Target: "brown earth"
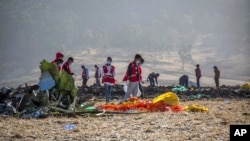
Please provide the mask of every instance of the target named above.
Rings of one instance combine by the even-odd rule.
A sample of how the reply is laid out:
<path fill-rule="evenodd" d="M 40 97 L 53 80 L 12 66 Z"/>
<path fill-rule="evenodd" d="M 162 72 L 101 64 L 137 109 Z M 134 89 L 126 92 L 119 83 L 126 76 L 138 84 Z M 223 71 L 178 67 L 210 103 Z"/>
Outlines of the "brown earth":
<path fill-rule="evenodd" d="M 51 116 L 44 119 L 21 119 L 13 117 L 0 117 L 0 140 L 59 140 L 113 140 L 171 140 L 229 140 L 229 126 L 232 124 L 250 124 L 250 103 L 249 99 L 230 99 L 229 103 L 220 98 L 216 98 L 218 99 L 193 101 L 181 101 L 181 105 L 188 105 L 192 103 L 205 106 L 210 110 L 204 113 L 185 112 L 177 113 L 166 112 L 133 114 L 113 114 L 96 117 L 91 116 L 93 115 L 86 114 L 74 117 L 60 116 Z M 74 124 L 77 128 L 74 130 L 64 130 L 63 126 L 68 124 Z"/>

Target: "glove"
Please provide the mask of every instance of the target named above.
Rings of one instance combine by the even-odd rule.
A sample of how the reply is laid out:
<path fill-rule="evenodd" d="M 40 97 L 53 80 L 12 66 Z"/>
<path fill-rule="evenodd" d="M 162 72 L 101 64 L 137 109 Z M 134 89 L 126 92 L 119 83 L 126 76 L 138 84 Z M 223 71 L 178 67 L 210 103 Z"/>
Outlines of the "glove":
<path fill-rule="evenodd" d="M 127 87 L 130 83 L 130 81 L 128 79 L 126 82 Z"/>

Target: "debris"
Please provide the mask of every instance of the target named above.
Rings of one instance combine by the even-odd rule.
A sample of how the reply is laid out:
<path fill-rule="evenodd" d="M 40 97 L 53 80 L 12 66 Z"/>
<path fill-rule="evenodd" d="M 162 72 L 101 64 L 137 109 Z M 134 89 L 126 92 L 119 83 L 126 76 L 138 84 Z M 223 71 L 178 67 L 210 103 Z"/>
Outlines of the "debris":
<path fill-rule="evenodd" d="M 242 85 L 241 84 L 240 89 L 250 89 L 250 84 L 247 83 Z"/>
<path fill-rule="evenodd" d="M 192 104 L 188 106 L 184 106 L 184 110 L 186 111 L 197 112 L 206 112 L 209 110 L 204 106 L 199 106 L 195 104 Z"/>
<path fill-rule="evenodd" d="M 188 89 L 181 85 L 179 85 L 173 88 L 172 89 L 173 92 L 181 91 L 181 92 L 185 91 L 189 90 Z"/>
<path fill-rule="evenodd" d="M 153 103 L 156 103 L 160 101 L 165 101 L 163 102 L 169 105 L 179 105 L 179 99 L 177 95 L 175 93 L 171 92 L 166 92 L 168 93 L 161 94 L 161 95 L 157 97 L 152 100 Z"/>
<path fill-rule="evenodd" d="M 211 96 L 210 95 L 202 94 L 194 94 L 196 95 L 192 95 L 187 98 L 190 99 L 196 99 L 207 98 L 211 98 Z"/>
<path fill-rule="evenodd" d="M 55 81 L 54 80 L 48 71 L 43 71 L 45 72 L 42 72 L 39 83 L 37 84 L 39 85 L 41 90 L 44 91 L 45 90 L 49 90 L 55 86 Z"/>
<path fill-rule="evenodd" d="M 224 102 L 226 104 L 230 104 L 230 101 L 227 99 L 225 99 Z"/>
<path fill-rule="evenodd" d="M 76 125 L 72 124 L 66 124 L 68 125 L 64 125 L 63 128 L 65 130 L 75 130 L 77 128 Z"/>
<path fill-rule="evenodd" d="M 179 100 L 176 94 L 171 92 L 167 92 L 169 93 L 165 93 L 155 98 L 151 101 L 149 100 L 145 100 L 139 99 L 136 97 L 130 97 L 128 101 L 121 103 L 114 105 L 116 104 L 106 104 L 98 106 L 97 109 L 101 110 L 114 111 L 119 111 L 125 113 L 134 113 L 134 111 L 145 111 L 156 112 L 160 111 L 162 112 L 166 111 L 179 112 L 183 111 L 182 105 L 181 107 L 179 104 Z"/>

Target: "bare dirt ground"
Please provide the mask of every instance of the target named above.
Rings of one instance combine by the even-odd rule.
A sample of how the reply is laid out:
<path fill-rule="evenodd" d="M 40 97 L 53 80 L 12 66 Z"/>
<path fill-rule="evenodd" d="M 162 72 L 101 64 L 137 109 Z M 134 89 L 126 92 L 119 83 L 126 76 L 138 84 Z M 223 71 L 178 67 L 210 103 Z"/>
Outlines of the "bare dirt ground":
<path fill-rule="evenodd" d="M 188 105 L 192 103 L 205 106 L 210 110 L 204 113 L 194 112 L 188 112 L 174 113 L 168 112 L 133 114 L 112 114 L 104 116 L 96 117 L 86 114 L 74 117 L 60 116 L 55 117 L 51 116 L 44 119 L 21 119 L 13 117 L 0 117 L 0 140 L 47 140 L 56 140 L 60 141 L 65 140 L 92 140 L 96 141 L 107 140 L 160 140 L 204 140 L 229 140 L 229 127 L 233 124 L 250 124 L 250 101 L 245 99 L 240 99 L 236 100 L 230 99 L 229 103 L 224 101 L 223 99 L 214 99 L 209 101 L 205 100 L 197 101 L 182 101 L 180 105 Z M 64 130 L 63 127 L 68 124 L 74 124 L 77 128 L 73 130 Z"/>

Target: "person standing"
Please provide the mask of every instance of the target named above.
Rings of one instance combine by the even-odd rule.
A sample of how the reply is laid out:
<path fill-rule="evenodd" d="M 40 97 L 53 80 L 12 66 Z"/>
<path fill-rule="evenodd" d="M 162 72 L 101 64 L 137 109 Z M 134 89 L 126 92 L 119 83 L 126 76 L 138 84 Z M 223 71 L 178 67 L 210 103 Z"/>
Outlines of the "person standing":
<path fill-rule="evenodd" d="M 197 63 L 195 71 L 196 77 L 197 82 L 196 80 L 197 83 L 197 88 L 200 88 L 200 81 L 201 75 L 201 71 L 199 67 L 199 63 L 198 65 Z"/>
<path fill-rule="evenodd" d="M 139 87 L 141 72 L 141 68 L 139 64 L 141 63 L 141 58 L 142 58 L 140 54 L 136 54 L 134 58 L 134 61 L 130 62 L 127 69 L 127 82 L 126 82 L 128 87 L 127 90 L 127 91 L 122 101 L 122 102 L 127 100 L 129 97 L 131 93 L 133 97 L 137 97 L 137 95 Z"/>
<path fill-rule="evenodd" d="M 87 82 L 89 78 L 89 72 L 87 68 L 83 65 L 81 66 L 82 70 L 82 78 L 83 82 L 82 80 L 82 86 L 85 87 L 87 86 Z"/>
<path fill-rule="evenodd" d="M 220 74 L 220 70 L 216 67 L 218 66 L 214 66 L 214 70 L 215 76 L 214 75 L 215 82 L 217 89 L 219 86 L 219 82 Z"/>
<path fill-rule="evenodd" d="M 112 60 L 112 58 L 111 57 L 107 57 L 107 59 L 106 63 L 102 68 L 102 83 L 104 84 L 105 94 L 106 103 L 109 103 L 110 102 L 111 96 L 112 86 L 115 85 L 115 77 L 114 79 L 115 73 L 115 68 L 112 64 L 111 66 Z"/>
<path fill-rule="evenodd" d="M 70 66 L 74 61 L 73 57 L 69 57 L 67 61 L 67 62 L 64 63 L 62 67 L 62 70 L 66 71 L 66 72 L 71 75 L 75 74 L 71 72 L 71 70 Z"/>
<path fill-rule="evenodd" d="M 97 65 L 93 66 L 95 67 L 95 74 L 96 84 L 99 88 L 101 86 L 100 81 L 101 76 L 101 72 L 98 66 Z"/>

